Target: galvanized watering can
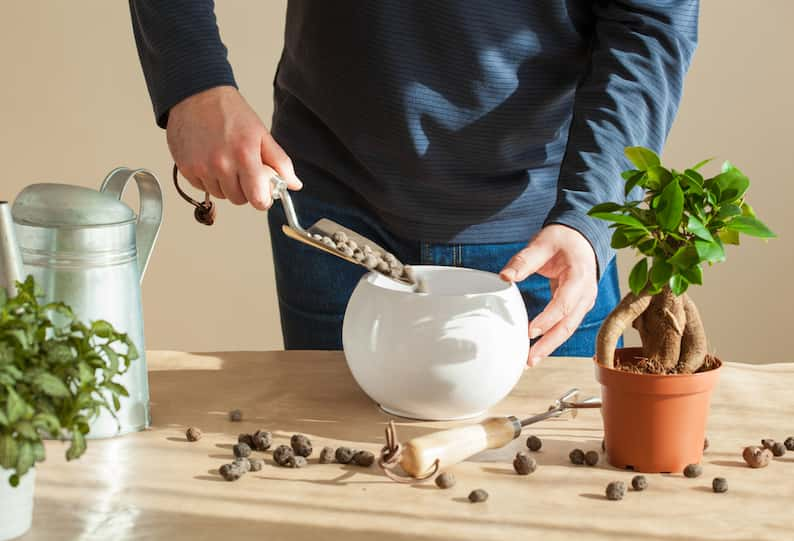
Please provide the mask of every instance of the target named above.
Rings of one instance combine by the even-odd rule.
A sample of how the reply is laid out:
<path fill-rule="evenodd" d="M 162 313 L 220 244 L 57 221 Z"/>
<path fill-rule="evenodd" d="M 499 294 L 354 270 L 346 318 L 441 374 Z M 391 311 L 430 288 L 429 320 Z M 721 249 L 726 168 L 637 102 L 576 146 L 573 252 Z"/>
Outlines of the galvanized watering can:
<path fill-rule="evenodd" d="M 162 221 L 162 195 L 160 185 L 153 173 L 143 169 L 132 170 L 124 167 L 113 170 L 103 181 L 99 191 L 73 185 L 45 183 L 28 186 L 17 197 L 9 214 L 8 204 L 0 202 L 0 287 L 7 287 L 31 274 L 44 291 L 46 301 L 62 301 L 71 306 L 79 319 L 86 322 L 101 319 L 109 321 L 117 330 L 127 333 L 139 349 L 140 357 L 118 381 L 128 389 L 130 396 L 122 399 L 117 421 L 105 411 L 90 424 L 89 438 L 101 438 L 141 430 L 150 425 L 149 398 L 140 284 Z M 132 179 L 138 184 L 140 207 L 138 215 L 120 199 L 126 186 Z"/>

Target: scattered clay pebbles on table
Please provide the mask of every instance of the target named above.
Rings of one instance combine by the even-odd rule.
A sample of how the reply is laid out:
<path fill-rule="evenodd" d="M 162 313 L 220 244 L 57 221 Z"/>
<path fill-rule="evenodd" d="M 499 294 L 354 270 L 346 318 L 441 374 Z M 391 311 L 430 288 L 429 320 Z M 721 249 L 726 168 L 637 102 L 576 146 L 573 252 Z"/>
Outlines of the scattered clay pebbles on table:
<path fill-rule="evenodd" d="M 644 491 L 648 486 L 647 478 L 643 475 L 637 475 L 632 478 L 631 484 L 632 488 L 636 491 Z"/>
<path fill-rule="evenodd" d="M 712 488 L 713 492 L 718 493 L 723 493 L 728 491 L 728 485 L 726 479 L 721 477 L 715 477 L 712 482 Z"/>
<path fill-rule="evenodd" d="M 513 467 L 517 474 L 522 475 L 528 475 L 537 470 L 537 461 L 524 452 L 518 452 L 513 461 Z"/>
<path fill-rule="evenodd" d="M 583 465 L 585 462 L 585 454 L 583 450 L 576 448 L 569 453 L 569 459 L 573 464 L 578 465 Z"/>
<path fill-rule="evenodd" d="M 684 468 L 683 473 L 685 477 L 690 478 L 696 478 L 701 476 L 703 471 L 701 464 L 689 464 Z"/>
<path fill-rule="evenodd" d="M 200 429 L 196 427 L 189 427 L 186 431 L 186 437 L 187 441 L 191 442 L 195 442 L 200 440 L 202 436 L 202 433 Z"/>
<path fill-rule="evenodd" d="M 324 464 L 333 463 L 335 456 L 335 448 L 327 446 L 321 450 L 319 458 L 319 463 Z"/>
<path fill-rule="evenodd" d="M 538 436 L 532 435 L 527 438 L 526 445 L 530 451 L 537 452 L 542 448 L 542 440 Z"/>

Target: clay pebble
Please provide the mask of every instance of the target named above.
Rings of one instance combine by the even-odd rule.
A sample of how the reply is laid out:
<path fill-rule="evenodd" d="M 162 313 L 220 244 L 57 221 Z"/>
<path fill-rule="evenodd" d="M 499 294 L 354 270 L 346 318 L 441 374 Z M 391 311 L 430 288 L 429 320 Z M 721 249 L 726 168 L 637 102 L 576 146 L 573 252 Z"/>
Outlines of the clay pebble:
<path fill-rule="evenodd" d="M 240 467 L 233 464 L 223 464 L 218 470 L 220 475 L 227 481 L 235 481 L 239 479 L 244 473 Z"/>
<path fill-rule="evenodd" d="M 305 457 L 309 457 L 313 450 L 311 442 L 307 436 L 300 434 L 296 434 L 291 437 L 290 444 L 295 455 Z"/>
<path fill-rule="evenodd" d="M 273 452 L 273 456 L 274 462 L 280 466 L 287 466 L 290 458 L 294 456 L 293 449 L 289 446 L 285 445 L 279 445 Z"/>
<path fill-rule="evenodd" d="M 237 438 L 238 443 L 244 443 L 248 445 L 252 448 L 254 447 L 252 438 L 251 434 L 248 434 L 242 433 L 238 435 L 238 440 Z"/>
<path fill-rule="evenodd" d="M 585 462 L 585 454 L 583 450 L 577 448 L 573 450 L 569 453 L 569 459 L 573 464 L 578 465 L 583 465 Z"/>
<path fill-rule="evenodd" d="M 517 474 L 522 475 L 528 475 L 537 470 L 537 461 L 524 452 L 518 452 L 513 461 L 513 467 Z"/>
<path fill-rule="evenodd" d="M 442 472 L 436 477 L 435 482 L 436 486 L 441 489 L 448 489 L 454 487 L 456 483 L 456 479 L 453 473 L 447 472 Z"/>
<path fill-rule="evenodd" d="M 293 455 L 287 459 L 286 466 L 292 468 L 301 468 L 307 466 L 307 462 L 306 457 Z"/>
<path fill-rule="evenodd" d="M 186 437 L 187 441 L 191 442 L 195 442 L 200 440 L 202 436 L 202 433 L 200 429 L 196 427 L 189 427 L 186 431 Z"/>
<path fill-rule="evenodd" d="M 468 497 L 469 501 L 473 503 L 477 503 L 484 502 L 488 499 L 489 495 L 485 490 L 481 489 L 476 489 L 471 491 Z"/>
<path fill-rule="evenodd" d="M 323 464 L 332 463 L 335 457 L 335 448 L 327 446 L 321 450 L 319 458 L 319 463 Z"/>
<path fill-rule="evenodd" d="M 241 422 L 243 417 L 242 411 L 238 409 L 234 409 L 229 412 L 228 417 L 229 415 L 229 420 L 233 422 Z"/>
<path fill-rule="evenodd" d="M 703 471 L 701 464 L 688 464 L 683 471 L 684 476 L 688 478 L 696 478 L 701 476 Z"/>
<path fill-rule="evenodd" d="M 542 447 L 542 440 L 538 436 L 532 435 L 527 438 L 526 445 L 529 450 L 535 452 L 539 451 Z"/>
<path fill-rule="evenodd" d="M 346 233 L 343 231 L 336 231 L 333 235 L 333 240 L 336 242 L 345 243 L 348 241 L 348 237 Z"/>
<path fill-rule="evenodd" d="M 632 488 L 636 491 L 644 491 L 648 486 L 647 478 L 642 475 L 638 475 L 633 477 L 631 482 Z"/>
<path fill-rule="evenodd" d="M 783 442 L 775 442 L 770 449 L 774 457 L 781 457 L 785 455 L 787 450 Z"/>
<path fill-rule="evenodd" d="M 341 464 L 349 464 L 357 451 L 356 451 L 348 447 L 340 447 L 336 449 L 335 454 L 336 461 Z"/>
<path fill-rule="evenodd" d="M 373 270 L 378 266 L 378 262 L 379 262 L 377 258 L 370 254 L 366 256 L 364 260 L 364 264 L 369 270 Z"/>
<path fill-rule="evenodd" d="M 761 445 L 763 448 L 771 450 L 771 449 L 775 442 L 775 440 L 770 438 L 766 438 L 761 440 Z"/>
<path fill-rule="evenodd" d="M 584 458 L 585 462 L 588 466 L 593 466 L 597 465 L 600 459 L 600 455 L 597 451 L 591 450 L 586 453 Z"/>
<path fill-rule="evenodd" d="M 249 459 L 250 467 L 250 471 L 256 472 L 262 470 L 264 466 L 264 460 L 262 459 L 251 459 L 250 461 Z"/>
<path fill-rule="evenodd" d="M 715 477 L 712 482 L 712 490 L 716 493 L 723 493 L 728 491 L 728 487 L 727 480 L 721 477 Z"/>
<path fill-rule="evenodd" d="M 606 488 L 605 493 L 608 500 L 614 501 L 618 501 L 623 499 L 625 495 L 626 488 L 624 483 L 620 481 L 615 481 L 609 483 Z"/>
<path fill-rule="evenodd" d="M 273 438 L 272 433 L 268 431 L 258 430 L 251 437 L 252 448 L 258 451 L 265 451 L 271 447 Z"/>
<path fill-rule="evenodd" d="M 250 446 L 246 443 L 238 443 L 233 446 L 233 450 L 234 456 L 238 458 L 250 456 L 252 450 Z"/>
<path fill-rule="evenodd" d="M 352 463 L 359 466 L 364 467 L 370 467 L 374 463 L 375 459 L 374 455 L 371 451 L 361 450 L 353 455 L 352 459 Z"/>
<path fill-rule="evenodd" d="M 772 453 L 767 449 L 756 446 L 748 446 L 743 451 L 742 456 L 746 463 L 752 468 L 762 468 L 768 465 L 772 457 Z"/>
<path fill-rule="evenodd" d="M 784 442 L 786 449 L 790 451 L 794 451 L 794 437 L 788 437 Z"/>

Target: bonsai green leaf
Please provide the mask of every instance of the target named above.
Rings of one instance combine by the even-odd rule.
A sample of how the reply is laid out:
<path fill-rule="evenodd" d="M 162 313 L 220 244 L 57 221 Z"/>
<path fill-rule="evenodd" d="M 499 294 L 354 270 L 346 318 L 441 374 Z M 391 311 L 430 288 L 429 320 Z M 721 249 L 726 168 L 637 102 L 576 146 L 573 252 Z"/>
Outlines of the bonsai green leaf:
<path fill-rule="evenodd" d="M 79 430 L 72 430 L 71 435 L 71 443 L 66 452 L 66 459 L 69 461 L 76 459 L 83 455 L 86 449 L 86 441 L 83 433 Z"/>
<path fill-rule="evenodd" d="M 40 373 L 35 376 L 33 383 L 44 393 L 50 396 L 58 398 L 64 398 L 69 396 L 69 390 L 60 378 L 50 373 Z"/>
<path fill-rule="evenodd" d="M 749 187 L 750 181 L 744 174 L 728 162 L 726 162 L 727 167 L 723 167 L 723 172 L 711 179 L 712 185 L 717 187 L 719 191 L 719 202 L 722 204 L 732 202 L 741 198 Z"/>
<path fill-rule="evenodd" d="M 670 279 L 673 272 L 673 268 L 671 264 L 661 259 L 655 259 L 650 272 L 650 280 L 654 290 L 660 290 Z"/>
<path fill-rule="evenodd" d="M 6 289 L 4 287 L 0 287 L 0 309 L 2 309 L 6 304 L 8 297 Z"/>
<path fill-rule="evenodd" d="M 677 180 L 672 180 L 664 189 L 660 194 L 659 203 L 656 214 L 659 225 L 666 231 L 675 231 L 678 227 L 681 221 L 683 213 L 684 195 L 682 190 Z"/>
<path fill-rule="evenodd" d="M 52 436 L 56 436 L 60 431 L 60 423 L 58 419 L 53 413 L 42 412 L 35 415 L 32 422 L 34 427 L 47 432 Z"/>
<path fill-rule="evenodd" d="M 775 238 L 776 236 L 765 224 L 756 218 L 748 216 L 737 216 L 726 224 L 726 228 L 729 230 L 760 238 Z"/>
<path fill-rule="evenodd" d="M 27 335 L 23 330 L 19 329 L 12 329 L 5 331 L 8 335 L 16 339 L 20 346 L 22 350 L 28 350 L 30 346 L 29 341 Z"/>
<path fill-rule="evenodd" d="M 120 406 L 120 401 L 117 395 L 113 393 L 112 397 L 112 401 L 114 410 L 118 412 L 120 410 L 121 404 Z"/>
<path fill-rule="evenodd" d="M 0 427 L 5 427 L 9 426 L 9 422 L 7 417 L 4 411 L 0 409 Z"/>
<path fill-rule="evenodd" d="M 10 469 L 15 467 L 17 463 L 18 451 L 18 444 L 11 434 L 0 434 L 0 467 L 7 469 Z"/>
<path fill-rule="evenodd" d="M 651 167 L 660 165 L 660 160 L 657 154 L 651 150 L 640 146 L 635 146 L 625 148 L 625 156 L 640 170 L 645 171 Z"/>
<path fill-rule="evenodd" d="M 115 374 L 118 370 L 119 366 L 119 360 L 118 355 L 111 347 L 106 345 L 102 345 L 101 347 L 105 354 L 107 358 L 108 362 L 108 368 L 110 372 Z"/>
<path fill-rule="evenodd" d="M 724 261 L 725 257 L 724 247 L 717 241 L 708 242 L 703 240 L 696 240 L 694 244 L 700 260 L 712 263 Z"/>
<path fill-rule="evenodd" d="M 614 202 L 606 202 L 593 206 L 587 214 L 591 216 L 598 213 L 609 213 L 617 211 L 623 208 L 622 206 Z"/>
<path fill-rule="evenodd" d="M 16 466 L 16 474 L 21 477 L 28 472 L 35 462 L 35 458 L 32 444 L 28 441 L 23 441 L 19 446 L 19 451 Z"/>
<path fill-rule="evenodd" d="M 704 179 L 702 175 L 698 171 L 691 169 L 686 169 L 684 172 L 684 176 L 691 182 L 695 184 L 701 188 L 704 184 Z"/>
<path fill-rule="evenodd" d="M 716 215 L 717 218 L 723 220 L 734 216 L 742 215 L 742 209 L 738 206 L 734 204 L 725 204 L 719 208 L 719 210 Z"/>
<path fill-rule="evenodd" d="M 657 165 L 649 168 L 646 173 L 648 181 L 648 186 L 657 189 L 662 189 L 674 178 L 670 171 L 661 166 Z"/>
<path fill-rule="evenodd" d="M 690 284 L 702 285 L 702 270 L 699 264 L 686 268 L 679 269 L 681 274 Z"/>
<path fill-rule="evenodd" d="M 756 215 L 753 208 L 747 203 L 743 201 L 740 207 L 742 215 L 751 217 L 755 218 L 757 216 Z"/>
<path fill-rule="evenodd" d="M 687 281 L 682 275 L 678 274 L 674 274 L 669 280 L 669 284 L 670 288 L 675 295 L 678 296 L 682 295 L 687 289 L 689 285 Z"/>
<path fill-rule="evenodd" d="M 647 231 L 641 229 L 629 227 L 631 226 L 620 225 L 614 232 L 611 241 L 611 247 L 615 249 L 619 249 L 636 244 L 641 239 L 647 236 Z"/>
<path fill-rule="evenodd" d="M 646 285 L 648 277 L 648 266 L 646 258 L 642 258 L 632 269 L 629 276 L 629 285 L 631 290 L 635 295 L 639 295 L 642 292 Z"/>
<path fill-rule="evenodd" d="M 705 226 L 698 218 L 691 214 L 688 219 L 687 226 L 687 230 L 696 236 L 702 239 L 710 242 L 713 241 L 713 237 Z"/>
<path fill-rule="evenodd" d="M 718 237 L 724 244 L 738 245 L 740 244 L 739 233 L 735 231 L 726 230 L 718 231 Z"/>
<path fill-rule="evenodd" d="M 707 164 L 713 160 L 715 158 L 710 158 L 703 160 L 695 165 L 691 169 L 696 171 L 698 170 L 703 166 Z"/>
<path fill-rule="evenodd" d="M 643 172 L 633 169 L 632 169 L 621 172 L 621 176 L 624 180 L 628 180 L 629 179 L 633 176 L 638 173 L 642 173 Z"/>
<path fill-rule="evenodd" d="M 638 185 L 642 186 L 646 175 L 646 173 L 642 171 L 635 171 L 633 175 L 626 179 L 624 191 L 625 196 L 628 196 L 631 191 Z"/>
<path fill-rule="evenodd" d="M 672 257 L 667 261 L 679 269 L 687 268 L 699 264 L 699 256 L 696 249 L 692 246 L 681 246 Z"/>

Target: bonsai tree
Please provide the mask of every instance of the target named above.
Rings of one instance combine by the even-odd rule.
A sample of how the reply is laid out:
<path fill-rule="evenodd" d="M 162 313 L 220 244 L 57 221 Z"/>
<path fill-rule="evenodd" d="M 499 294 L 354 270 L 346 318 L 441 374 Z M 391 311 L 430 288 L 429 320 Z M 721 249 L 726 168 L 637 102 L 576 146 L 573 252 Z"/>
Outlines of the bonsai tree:
<path fill-rule="evenodd" d="M 698 170 L 711 160 L 705 160 L 682 172 L 662 166 L 659 157 L 651 150 L 641 147 L 629 147 L 624 153 L 636 168 L 623 172 L 626 196 L 644 191 L 644 197 L 621 204 L 610 202 L 593 207 L 588 215 L 610 222 L 613 230 L 611 245 L 614 249 L 634 248 L 640 257 L 629 274 L 630 291 L 604 321 L 597 337 L 596 354 L 599 362 L 609 367 L 614 367 L 614 351 L 619 338 L 630 323 L 637 329 L 641 337 L 644 359 L 624 369 L 652 373 L 692 373 L 712 368 L 714 361 L 708 354 L 705 331 L 697 308 L 686 292 L 690 285 L 703 284 L 702 263 L 711 265 L 725 260 L 725 244 L 739 244 L 740 234 L 764 238 L 774 238 L 774 233 L 756 216 L 744 197 L 751 181 L 730 162 L 725 162 L 719 174 L 706 179 Z"/>
<path fill-rule="evenodd" d="M 45 459 L 42 437 L 72 438 L 66 453 L 67 461 L 80 457 L 86 449 L 85 435 L 89 432 L 89 421 L 104 408 L 114 414 L 120 408 L 119 397 L 128 396 L 126 389 L 112 379 L 126 372 L 131 362 L 139 356 L 136 347 L 126 334 L 117 332 L 108 322 L 99 320 L 87 325 L 76 320 L 71 309 L 62 303 L 39 304 L 39 292 L 32 278 L 28 277 L 24 283 L 19 283 L 17 297 L 7 298 L 6 290 L 0 287 L 0 467 L 14 471 L 9 482 L 15 487 L 23 475 L 38 462 Z"/>

